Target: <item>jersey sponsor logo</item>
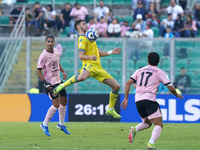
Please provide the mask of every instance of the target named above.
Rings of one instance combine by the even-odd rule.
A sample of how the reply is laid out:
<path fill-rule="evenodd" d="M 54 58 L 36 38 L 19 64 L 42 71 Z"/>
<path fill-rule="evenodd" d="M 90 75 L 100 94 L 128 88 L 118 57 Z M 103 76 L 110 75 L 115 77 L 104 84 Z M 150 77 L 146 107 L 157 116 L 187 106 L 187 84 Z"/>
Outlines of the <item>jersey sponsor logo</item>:
<path fill-rule="evenodd" d="M 53 72 L 60 71 L 57 69 L 55 70 L 50 71 L 53 73 Z"/>
<path fill-rule="evenodd" d="M 53 61 L 53 69 L 56 69 L 58 65 L 57 61 Z"/>
<path fill-rule="evenodd" d="M 144 93 L 154 93 L 150 90 L 138 90 L 135 92 Z"/>

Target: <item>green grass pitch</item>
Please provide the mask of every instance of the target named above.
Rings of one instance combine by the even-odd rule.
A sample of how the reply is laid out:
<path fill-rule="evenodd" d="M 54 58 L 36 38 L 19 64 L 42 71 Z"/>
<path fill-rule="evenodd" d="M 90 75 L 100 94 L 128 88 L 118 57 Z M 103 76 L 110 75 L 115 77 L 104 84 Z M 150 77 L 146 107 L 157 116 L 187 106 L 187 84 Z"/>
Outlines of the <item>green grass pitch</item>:
<path fill-rule="evenodd" d="M 153 126 L 150 129 L 138 132 L 134 141 L 133 144 L 130 144 L 127 139 L 130 126 L 137 125 L 133 123 L 99 122 L 70 122 L 66 123 L 68 129 L 71 133 L 71 135 L 66 135 L 61 131 L 56 128 L 57 123 L 53 122 L 49 122 L 49 128 L 51 137 L 47 137 L 39 127 L 40 122 L 19 123 L 6 123 L 0 122 L 0 149 L 11 150 L 21 149 L 26 150 L 32 149 L 45 150 L 55 149 L 56 150 L 63 150 L 67 149 L 72 150 L 121 150 L 146 149 L 146 145 L 149 140 Z M 160 149 L 174 149 L 195 150 L 200 149 L 200 124 L 164 124 L 164 127 L 160 137 L 156 142 L 156 146 Z"/>

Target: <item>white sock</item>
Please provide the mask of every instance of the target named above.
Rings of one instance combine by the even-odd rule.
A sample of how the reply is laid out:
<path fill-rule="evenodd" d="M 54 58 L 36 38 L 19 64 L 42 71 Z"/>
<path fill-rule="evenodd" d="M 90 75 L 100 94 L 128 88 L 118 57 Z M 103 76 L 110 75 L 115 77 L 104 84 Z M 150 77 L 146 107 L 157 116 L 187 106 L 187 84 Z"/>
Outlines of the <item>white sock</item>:
<path fill-rule="evenodd" d="M 48 125 L 48 123 L 47 122 L 43 122 L 43 126 L 47 127 Z"/>
<path fill-rule="evenodd" d="M 59 123 L 62 127 L 64 125 L 64 121 L 59 121 Z"/>
<path fill-rule="evenodd" d="M 114 110 L 114 108 L 111 108 L 107 107 L 111 110 Z"/>
<path fill-rule="evenodd" d="M 138 127 L 136 125 L 135 129 L 136 127 L 136 132 L 138 132 Z"/>
<path fill-rule="evenodd" d="M 154 144 L 154 140 L 150 139 L 149 142 L 150 144 Z"/>

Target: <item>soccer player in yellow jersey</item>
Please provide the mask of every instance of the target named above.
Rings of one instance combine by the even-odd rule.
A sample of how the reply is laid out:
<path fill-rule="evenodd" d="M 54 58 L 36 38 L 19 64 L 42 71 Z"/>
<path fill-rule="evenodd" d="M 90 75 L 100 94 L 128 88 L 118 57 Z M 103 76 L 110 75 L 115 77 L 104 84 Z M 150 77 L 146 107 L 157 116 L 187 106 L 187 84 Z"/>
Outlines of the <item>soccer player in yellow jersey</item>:
<path fill-rule="evenodd" d="M 65 83 L 61 84 L 54 89 L 54 94 L 56 94 L 65 87 L 75 83 L 83 81 L 90 77 L 92 77 L 101 82 L 105 84 L 106 84 L 112 88 L 112 90 L 109 97 L 109 106 L 105 113 L 108 115 L 112 115 L 114 118 L 119 119 L 122 117 L 115 111 L 114 106 L 116 102 L 117 99 L 120 86 L 114 78 L 101 67 L 101 63 L 100 58 L 101 57 L 107 56 L 113 54 L 118 54 L 122 53 L 120 48 L 116 48 L 110 51 L 102 51 L 97 48 L 97 45 L 95 41 L 94 42 L 90 42 L 85 36 L 85 34 L 87 30 L 87 25 L 85 21 L 83 20 L 79 20 L 75 22 L 74 26 L 77 31 L 78 31 L 79 35 L 78 43 L 79 55 L 80 60 L 82 60 L 82 68 L 80 74 L 81 75 L 75 75 L 68 79 Z"/>

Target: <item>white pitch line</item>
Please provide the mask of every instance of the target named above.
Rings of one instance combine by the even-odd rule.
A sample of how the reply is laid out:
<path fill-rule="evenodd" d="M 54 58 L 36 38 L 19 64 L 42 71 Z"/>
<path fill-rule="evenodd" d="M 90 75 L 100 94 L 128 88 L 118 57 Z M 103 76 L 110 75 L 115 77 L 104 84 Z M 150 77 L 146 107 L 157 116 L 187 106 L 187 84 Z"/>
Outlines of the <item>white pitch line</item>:
<path fill-rule="evenodd" d="M 33 147 L 18 147 L 14 146 L 16 147 L 0 147 L 0 149 L 12 149 L 10 148 L 15 149 L 45 149 L 47 148 Z M 96 148 L 98 149 L 92 148 L 93 149 L 88 148 L 91 150 L 125 150 L 123 149 L 118 149 L 104 148 Z M 157 149 L 160 150 L 193 150 L 191 149 Z M 52 147 L 49 149 L 65 149 L 65 150 L 69 148 L 61 147 Z M 125 149 L 128 150 L 147 150 L 145 149 Z M 83 150 L 83 148 L 72 148 L 75 150 Z M 200 149 L 196 149 L 196 150 L 200 150 Z M 89 149 L 87 148 L 86 148 L 84 149 Z"/>

